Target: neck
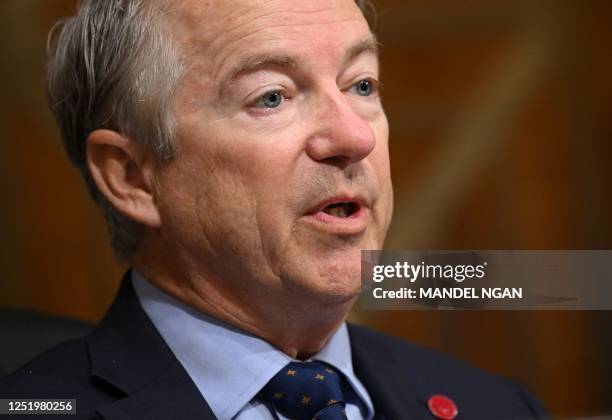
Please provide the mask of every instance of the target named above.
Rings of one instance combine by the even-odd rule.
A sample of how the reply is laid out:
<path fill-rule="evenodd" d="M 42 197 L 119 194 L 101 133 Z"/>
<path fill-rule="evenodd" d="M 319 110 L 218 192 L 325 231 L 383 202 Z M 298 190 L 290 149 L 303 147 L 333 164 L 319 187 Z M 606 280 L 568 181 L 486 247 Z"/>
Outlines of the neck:
<path fill-rule="evenodd" d="M 215 278 L 208 273 L 202 274 L 201 270 L 191 269 L 189 264 L 165 264 L 164 258 L 137 258 L 133 265 L 155 286 L 188 305 L 224 322 L 261 338 L 292 358 L 304 360 L 319 352 L 344 321 L 356 297 L 326 297 L 314 294 L 304 290 L 290 290 L 281 287 L 267 289 L 263 285 L 253 288 L 244 287 L 239 290 L 233 290 L 226 285 L 230 282 Z"/>

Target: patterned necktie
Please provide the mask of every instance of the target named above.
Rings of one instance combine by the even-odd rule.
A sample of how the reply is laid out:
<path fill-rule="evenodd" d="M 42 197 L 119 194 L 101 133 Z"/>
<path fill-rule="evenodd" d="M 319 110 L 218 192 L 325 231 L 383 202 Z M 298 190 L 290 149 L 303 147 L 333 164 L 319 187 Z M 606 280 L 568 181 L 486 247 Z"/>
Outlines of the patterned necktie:
<path fill-rule="evenodd" d="M 290 419 L 309 420 L 313 419 L 320 420 L 338 420 L 347 419 L 341 387 L 342 379 L 341 375 L 330 366 L 320 362 L 291 362 L 271 379 L 261 391 L 258 396 L 272 404 L 277 411 Z"/>

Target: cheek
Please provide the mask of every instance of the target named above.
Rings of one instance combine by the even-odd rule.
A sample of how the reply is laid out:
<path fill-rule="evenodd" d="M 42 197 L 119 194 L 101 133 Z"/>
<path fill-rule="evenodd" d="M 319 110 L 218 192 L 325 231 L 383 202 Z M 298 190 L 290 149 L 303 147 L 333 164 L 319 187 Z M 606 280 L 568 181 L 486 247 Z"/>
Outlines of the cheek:
<path fill-rule="evenodd" d="M 193 254 L 224 254 L 237 265 L 248 265 L 252 267 L 267 265 L 277 266 L 291 234 L 294 217 L 290 198 L 292 194 L 292 158 L 289 153 L 270 143 L 253 139 L 231 139 L 223 143 L 209 143 L 206 150 L 191 145 L 182 147 L 180 156 L 169 166 L 163 179 L 163 189 L 159 194 L 163 203 L 166 226 L 172 237 L 185 242 L 184 247 L 191 249 Z M 233 144 L 238 147 L 222 147 Z"/>
<path fill-rule="evenodd" d="M 244 230 L 244 225 L 253 219 L 253 202 L 247 189 L 239 166 L 228 162 L 229 158 L 212 150 L 185 146 L 174 160 L 168 164 L 159 180 L 160 188 L 158 198 L 162 211 L 163 222 L 171 235 L 178 241 L 188 241 L 192 247 L 204 242 L 214 245 L 221 241 L 227 230 Z"/>
<path fill-rule="evenodd" d="M 295 178 L 295 173 L 290 163 L 290 157 L 279 154 L 272 159 L 264 158 L 254 162 L 249 171 L 249 181 L 253 192 L 256 221 L 261 238 L 260 247 L 273 266 L 278 267 L 279 262 L 285 252 L 297 219 L 297 211 L 300 202 L 298 191 L 302 182 Z"/>
<path fill-rule="evenodd" d="M 388 124 L 386 118 L 382 118 L 379 122 L 373 126 L 373 128 L 377 141 L 376 146 L 370 157 L 370 162 L 378 180 L 380 191 L 377 213 L 377 225 L 379 226 L 383 236 L 385 235 L 391 220 L 393 209 L 393 191 L 391 178 L 389 154 L 389 144 L 388 140 L 389 132 Z"/>

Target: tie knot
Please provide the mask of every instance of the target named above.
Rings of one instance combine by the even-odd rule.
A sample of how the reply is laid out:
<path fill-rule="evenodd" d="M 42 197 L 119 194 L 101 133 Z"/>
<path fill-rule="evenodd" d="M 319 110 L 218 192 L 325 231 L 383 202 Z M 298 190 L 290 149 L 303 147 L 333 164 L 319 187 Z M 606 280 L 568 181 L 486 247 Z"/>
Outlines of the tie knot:
<path fill-rule="evenodd" d="M 344 411 L 345 404 L 342 392 L 342 377 L 332 366 L 319 362 L 291 362 L 277 373 L 260 392 L 259 396 L 273 405 L 278 412 L 289 418 L 296 419 L 334 420 L 347 418 Z"/>

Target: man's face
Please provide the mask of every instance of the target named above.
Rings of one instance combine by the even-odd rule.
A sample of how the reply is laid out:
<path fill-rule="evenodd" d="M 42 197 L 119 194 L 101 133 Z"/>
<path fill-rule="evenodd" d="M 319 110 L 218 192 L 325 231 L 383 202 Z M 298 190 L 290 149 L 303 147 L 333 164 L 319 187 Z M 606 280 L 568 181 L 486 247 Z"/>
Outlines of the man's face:
<path fill-rule="evenodd" d="M 353 0 L 224 0 L 194 1 L 180 2 L 169 26 L 183 51 L 188 70 L 177 89 L 173 110 L 179 152 L 177 158 L 160 169 L 156 199 L 162 215 L 162 232 L 180 254 L 180 262 L 204 277 L 221 283 L 234 296 L 265 296 L 281 290 L 336 299 L 353 298 L 360 289 L 360 250 L 381 248 L 392 213 L 392 194 L 388 155 L 388 126 L 378 93 L 379 68 L 374 42 L 364 18 Z"/>

